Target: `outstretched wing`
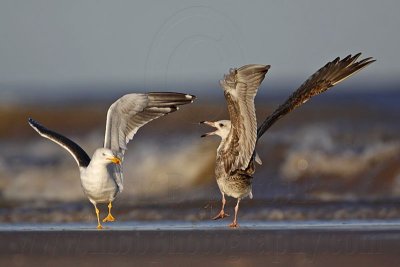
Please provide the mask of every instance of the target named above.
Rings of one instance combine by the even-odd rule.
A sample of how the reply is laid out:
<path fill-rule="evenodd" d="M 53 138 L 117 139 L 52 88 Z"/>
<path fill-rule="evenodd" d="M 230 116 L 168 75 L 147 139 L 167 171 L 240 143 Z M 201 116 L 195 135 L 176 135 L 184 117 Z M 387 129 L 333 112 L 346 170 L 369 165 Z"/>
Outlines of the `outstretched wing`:
<path fill-rule="evenodd" d="M 225 171 L 228 173 L 235 170 L 246 168 L 252 156 L 255 146 L 257 138 L 257 124 L 254 103 L 254 99 L 259 87 L 270 67 L 269 65 L 259 65 L 254 64 L 250 65 L 246 65 L 238 69 L 231 69 L 228 75 L 225 75 L 223 80 L 220 81 L 227 102 L 231 123 L 231 129 L 224 145 L 219 152 L 223 155 Z"/>
<path fill-rule="evenodd" d="M 81 147 L 71 140 L 64 136 L 60 134 L 46 128 L 34 120 L 29 117 L 28 122 L 32 128 L 36 131 L 42 136 L 56 143 L 65 149 L 73 156 L 77 163 L 79 167 L 87 167 L 90 162 L 90 158 L 87 154 Z"/>
<path fill-rule="evenodd" d="M 153 120 L 167 114 L 178 110 L 178 106 L 190 103 L 192 103 L 195 97 L 187 94 L 163 92 L 161 93 L 133 94 L 125 95 L 112 104 L 108 110 L 107 117 L 104 147 L 120 153 L 121 158 L 127 148 L 128 142 L 132 139 L 140 127 Z"/>
<path fill-rule="evenodd" d="M 311 76 L 281 105 L 269 116 L 266 119 L 260 126 L 257 131 L 257 139 L 261 137 L 265 132 L 268 129 L 280 118 L 306 102 L 312 97 L 324 92 L 335 85 L 356 73 L 375 61 L 370 57 L 357 62 L 357 60 L 361 54 L 360 52 L 354 56 L 349 55 L 342 60 L 338 57 L 333 61 L 328 63 Z"/>

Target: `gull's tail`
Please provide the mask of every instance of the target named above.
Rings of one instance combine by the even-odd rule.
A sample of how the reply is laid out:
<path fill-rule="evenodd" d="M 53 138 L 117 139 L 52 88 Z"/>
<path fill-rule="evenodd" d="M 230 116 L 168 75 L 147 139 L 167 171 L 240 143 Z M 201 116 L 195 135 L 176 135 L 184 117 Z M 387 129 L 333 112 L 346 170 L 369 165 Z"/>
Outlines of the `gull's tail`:
<path fill-rule="evenodd" d="M 257 131 L 257 137 L 258 139 L 279 119 L 285 115 L 306 102 L 312 97 L 324 92 L 335 85 L 356 73 L 375 61 L 375 60 L 370 57 L 359 61 L 356 61 L 362 53 L 359 53 L 353 56 L 349 55 L 342 60 L 338 57 L 333 61 L 328 63 L 312 75 L 281 105 L 269 116 L 265 120 L 260 126 Z"/>

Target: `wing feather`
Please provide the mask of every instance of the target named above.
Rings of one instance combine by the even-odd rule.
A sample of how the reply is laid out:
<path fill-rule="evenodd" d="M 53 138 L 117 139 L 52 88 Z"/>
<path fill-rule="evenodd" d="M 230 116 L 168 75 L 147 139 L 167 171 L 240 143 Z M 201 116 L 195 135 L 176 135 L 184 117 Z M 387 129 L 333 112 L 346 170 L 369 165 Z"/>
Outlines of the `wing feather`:
<path fill-rule="evenodd" d="M 73 156 L 79 167 L 87 167 L 90 162 L 90 158 L 87 154 L 81 147 L 71 140 L 64 136 L 58 133 L 48 129 L 34 120 L 30 118 L 28 120 L 29 125 L 42 136 L 56 143 L 65 149 Z"/>
<path fill-rule="evenodd" d="M 178 110 L 178 106 L 190 103 L 196 98 L 192 95 L 177 93 L 161 92 L 163 93 L 131 94 L 125 95 L 112 104 L 108 110 L 107 117 L 104 147 L 108 148 L 119 153 L 122 158 L 124 152 L 127 148 L 128 143 L 142 126 L 153 120 L 172 112 Z"/>
<path fill-rule="evenodd" d="M 223 155 L 225 171 L 228 173 L 240 169 L 246 168 L 252 156 L 255 146 L 257 138 L 257 124 L 255 111 L 254 100 L 259 87 L 270 67 L 269 65 L 261 65 L 254 64 L 250 65 L 246 65 L 238 69 L 231 69 L 228 75 L 225 75 L 223 80 L 220 83 L 224 90 L 224 94 L 227 102 L 231 123 L 231 128 L 225 143 L 220 152 Z"/>
<path fill-rule="evenodd" d="M 353 75 L 375 61 L 370 57 L 364 59 L 357 62 L 357 59 L 361 56 L 361 52 L 353 56 L 349 55 L 342 60 L 338 57 L 334 60 L 328 63 L 308 78 L 292 95 L 269 116 L 265 120 L 260 126 L 257 131 L 257 140 L 279 119 L 296 108 L 300 106 L 314 96 L 322 93 L 337 84 Z"/>

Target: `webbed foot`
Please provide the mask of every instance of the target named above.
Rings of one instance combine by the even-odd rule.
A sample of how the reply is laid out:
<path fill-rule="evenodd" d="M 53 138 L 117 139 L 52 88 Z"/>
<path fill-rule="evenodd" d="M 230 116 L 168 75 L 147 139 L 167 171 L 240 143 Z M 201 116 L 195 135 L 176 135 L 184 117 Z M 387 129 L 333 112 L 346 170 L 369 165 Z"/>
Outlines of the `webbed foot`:
<path fill-rule="evenodd" d="M 111 214 L 110 212 L 103 220 L 103 222 L 114 222 L 116 220 Z"/>
<path fill-rule="evenodd" d="M 226 213 L 222 210 L 221 210 L 219 214 L 218 213 L 215 217 L 211 218 L 214 220 L 223 219 L 225 217 L 229 217 L 230 215 Z"/>
<path fill-rule="evenodd" d="M 230 225 L 229 223 L 229 227 L 232 228 L 238 228 L 239 227 L 239 223 L 238 225 L 236 221 L 233 221 Z"/>

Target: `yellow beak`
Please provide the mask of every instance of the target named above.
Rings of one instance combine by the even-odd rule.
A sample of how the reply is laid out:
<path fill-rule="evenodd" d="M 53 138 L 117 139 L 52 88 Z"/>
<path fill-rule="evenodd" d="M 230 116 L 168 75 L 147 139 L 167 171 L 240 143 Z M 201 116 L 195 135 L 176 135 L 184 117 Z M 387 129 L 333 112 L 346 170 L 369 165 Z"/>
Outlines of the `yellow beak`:
<path fill-rule="evenodd" d="M 119 164 L 121 164 L 121 160 L 117 157 L 113 157 L 111 158 L 106 158 L 109 160 L 115 164 L 121 165 Z"/>

